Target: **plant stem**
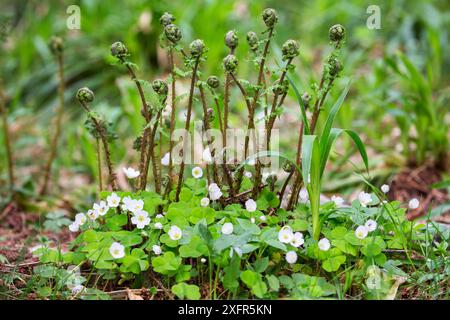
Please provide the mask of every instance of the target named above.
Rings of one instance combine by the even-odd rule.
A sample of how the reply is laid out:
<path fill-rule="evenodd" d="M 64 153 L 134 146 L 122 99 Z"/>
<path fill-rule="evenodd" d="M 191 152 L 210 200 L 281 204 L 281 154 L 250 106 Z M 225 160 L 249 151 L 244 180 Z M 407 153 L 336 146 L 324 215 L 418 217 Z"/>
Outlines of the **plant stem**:
<path fill-rule="evenodd" d="M 203 125 L 207 138 L 207 143 L 211 153 L 212 155 L 212 144 L 211 137 L 208 131 L 210 128 L 210 121 L 207 110 L 207 106 L 206 99 L 203 87 L 204 86 L 200 85 L 199 88 L 201 99 L 204 114 L 203 121 Z M 219 177 L 218 176 L 218 170 L 216 162 L 214 156 L 212 156 L 213 160 L 213 173 L 214 181 L 218 181 Z M 209 169 L 208 171 L 209 166 L 207 164 L 208 181 L 208 185 L 211 183 L 209 175 Z"/>
<path fill-rule="evenodd" d="M 64 70 L 63 55 L 61 51 L 57 56 L 59 86 L 58 87 L 59 105 L 57 111 L 54 135 L 51 142 L 50 151 L 49 157 L 44 170 L 44 181 L 40 191 L 40 195 L 46 194 L 50 177 L 52 165 L 56 156 L 58 147 L 58 140 L 61 134 L 61 125 L 64 112 L 64 93 L 65 89 L 64 74 Z"/>
<path fill-rule="evenodd" d="M 183 155 L 182 160 L 180 166 L 179 178 L 177 186 L 175 199 L 178 201 L 181 188 L 183 181 L 184 170 L 187 145 L 188 134 L 190 126 L 190 120 L 192 111 L 193 99 L 194 92 L 197 74 L 198 64 L 199 66 L 200 57 L 197 57 L 194 64 L 192 77 L 191 79 L 190 92 L 188 102 L 188 107 L 185 125 L 185 131 L 183 139 Z"/>
<path fill-rule="evenodd" d="M 7 115 L 7 110 L 5 105 L 6 103 L 6 97 L 3 91 L 0 82 L 0 112 L 2 117 L 5 146 L 7 158 L 8 168 L 9 184 L 10 192 L 13 193 L 14 189 L 14 185 L 15 181 L 13 163 L 13 158 L 10 138 L 9 133 L 9 129 Z"/>
<path fill-rule="evenodd" d="M 99 138 L 96 138 L 96 143 L 97 159 L 98 171 L 99 187 L 99 191 L 100 193 L 103 189 L 103 181 L 102 174 L 103 176 L 102 167 L 101 154 L 100 143 Z"/>
<path fill-rule="evenodd" d="M 96 128 L 96 130 L 99 135 L 102 142 L 105 154 L 105 158 L 107 165 L 109 173 L 109 182 L 113 191 L 117 191 L 118 190 L 117 183 L 117 178 L 113 168 L 109 146 L 108 141 L 106 135 L 105 128 L 100 124 L 96 118 L 91 115 L 91 111 L 87 103 L 83 102 L 80 102 L 82 106 L 88 113 L 88 115 L 92 120 Z"/>
<path fill-rule="evenodd" d="M 141 109 L 141 113 L 145 119 L 146 123 L 146 127 L 145 128 L 142 136 L 140 161 L 139 168 L 141 175 L 139 183 L 139 189 L 144 190 L 147 183 L 146 178 L 147 177 L 143 177 L 142 172 L 144 172 L 147 159 L 146 158 L 146 148 L 150 141 L 149 142 L 150 129 L 147 125 L 151 120 L 152 116 L 151 112 L 149 112 L 148 108 L 148 104 L 145 98 L 145 95 L 141 84 L 137 78 L 135 73 L 132 67 L 121 57 L 120 62 L 125 65 L 131 78 L 135 83 L 140 97 L 142 106 Z"/>
<path fill-rule="evenodd" d="M 260 87 L 264 77 L 264 69 L 265 63 L 274 29 L 275 28 L 271 27 L 266 41 L 259 68 L 259 72 L 257 84 L 251 108 L 252 114 L 252 120 L 254 123 L 254 112 L 256 108 L 260 90 Z M 256 199 L 259 193 L 259 186 L 262 178 L 261 173 L 261 164 L 258 158 L 256 161 L 255 171 L 256 171 L 255 177 L 255 181 L 253 191 L 253 197 Z M 243 152 L 248 153 L 248 150 Z"/>
<path fill-rule="evenodd" d="M 170 120 L 169 139 L 169 166 L 168 170 L 169 178 L 167 190 L 170 190 L 173 182 L 173 167 L 172 152 L 174 144 L 172 140 L 173 132 L 175 128 L 175 122 L 176 106 L 175 102 L 176 94 L 176 75 L 174 69 L 174 63 L 173 48 L 174 47 L 170 46 L 168 51 L 170 72 L 172 78 L 171 89 L 171 115 Z"/>

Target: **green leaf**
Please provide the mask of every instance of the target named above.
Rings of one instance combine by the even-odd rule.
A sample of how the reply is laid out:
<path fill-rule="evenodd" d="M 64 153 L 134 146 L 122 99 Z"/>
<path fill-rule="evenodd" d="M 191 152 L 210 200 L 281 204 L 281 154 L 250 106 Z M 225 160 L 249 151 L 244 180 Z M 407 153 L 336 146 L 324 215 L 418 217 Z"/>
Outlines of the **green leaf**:
<path fill-rule="evenodd" d="M 255 261 L 254 266 L 255 271 L 259 273 L 263 273 L 267 268 L 269 264 L 269 258 L 267 257 L 263 257 L 265 258 L 261 258 Z"/>
<path fill-rule="evenodd" d="M 340 255 L 336 256 L 330 257 L 328 259 L 324 260 L 322 266 L 326 271 L 331 272 L 337 271 L 342 264 L 346 261 L 346 256 L 344 255 Z"/>
<path fill-rule="evenodd" d="M 272 275 L 268 275 L 266 276 L 270 289 L 277 292 L 278 292 L 280 287 L 280 282 L 276 276 Z"/>
<path fill-rule="evenodd" d="M 229 265 L 224 268 L 224 271 L 223 284 L 226 289 L 233 290 L 239 287 L 239 283 L 238 280 L 241 272 L 240 269 L 240 259 L 237 255 L 233 255 L 229 264 Z"/>
<path fill-rule="evenodd" d="M 201 296 L 200 294 L 199 287 L 195 285 L 186 284 L 185 282 L 182 282 L 175 285 L 171 288 L 172 292 L 180 299 L 198 300 Z"/>
<path fill-rule="evenodd" d="M 296 97 L 301 111 L 302 119 L 304 126 L 304 134 L 308 135 L 310 134 L 310 130 L 306 114 L 306 109 L 302 100 L 301 95 L 292 79 L 291 78 L 287 73 L 286 76 L 286 77 L 294 91 Z"/>
<path fill-rule="evenodd" d="M 161 256 L 155 257 L 152 261 L 152 266 L 155 272 L 157 272 L 166 275 L 171 274 L 177 271 L 181 264 L 181 258 L 176 256 L 175 255 L 174 253 L 169 251 L 170 252 L 166 252 Z"/>
<path fill-rule="evenodd" d="M 115 215 L 109 218 L 107 218 L 106 223 L 110 230 L 114 231 L 121 230 L 121 227 L 127 224 L 128 222 L 128 218 L 126 214 L 121 214 L 119 215 Z"/>

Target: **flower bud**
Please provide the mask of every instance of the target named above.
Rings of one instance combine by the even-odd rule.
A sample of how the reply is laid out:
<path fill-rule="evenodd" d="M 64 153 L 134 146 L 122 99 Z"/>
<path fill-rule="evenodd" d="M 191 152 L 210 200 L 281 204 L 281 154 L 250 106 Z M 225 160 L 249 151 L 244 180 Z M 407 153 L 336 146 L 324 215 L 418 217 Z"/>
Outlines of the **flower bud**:
<path fill-rule="evenodd" d="M 220 82 L 218 78 L 219 77 L 213 76 L 209 76 L 207 80 L 207 85 L 214 89 L 218 88 L 220 84 Z"/>
<path fill-rule="evenodd" d="M 329 73 L 331 76 L 335 76 L 339 74 L 343 69 L 343 66 L 339 59 L 335 58 L 331 58 L 329 62 Z"/>
<path fill-rule="evenodd" d="M 259 41 L 258 37 L 256 33 L 252 31 L 249 31 L 247 34 L 247 42 L 249 46 L 252 51 L 256 51 L 257 50 L 259 45 Z"/>
<path fill-rule="evenodd" d="M 89 88 L 85 87 L 78 89 L 76 96 L 78 100 L 82 103 L 89 103 L 93 101 L 94 99 L 94 94 Z"/>
<path fill-rule="evenodd" d="M 310 103 L 311 97 L 306 91 L 301 97 L 303 103 L 306 110 L 308 108 Z"/>
<path fill-rule="evenodd" d="M 205 46 L 203 40 L 199 39 L 197 39 L 190 43 L 190 50 L 191 56 L 197 58 L 201 56 L 204 50 Z"/>
<path fill-rule="evenodd" d="M 176 43 L 180 40 L 182 36 L 181 33 L 180 29 L 174 24 L 169 24 L 165 26 L 164 31 L 165 35 L 169 41 L 170 41 L 175 44 Z"/>
<path fill-rule="evenodd" d="M 236 71 L 238 64 L 238 60 L 235 55 L 229 54 L 223 60 L 223 65 L 225 70 L 230 73 L 234 73 Z"/>
<path fill-rule="evenodd" d="M 290 173 L 294 171 L 295 170 L 295 166 L 290 162 L 289 161 L 285 161 L 283 165 L 283 170 L 288 173 Z"/>
<path fill-rule="evenodd" d="M 152 89 L 159 95 L 167 95 L 168 91 L 168 87 L 166 82 L 162 80 L 158 79 L 152 82 Z"/>
<path fill-rule="evenodd" d="M 262 14 L 264 22 L 268 28 L 272 28 L 275 24 L 277 22 L 278 18 L 277 14 L 275 10 L 271 8 L 266 8 L 263 12 L 263 14 Z"/>
<path fill-rule="evenodd" d="M 283 44 L 282 49 L 282 58 L 283 60 L 287 60 L 295 57 L 299 55 L 299 47 L 298 43 L 294 40 L 288 40 Z"/>
<path fill-rule="evenodd" d="M 329 39 L 333 42 L 338 42 L 344 39 L 345 35 L 345 29 L 342 25 L 338 24 L 334 25 L 329 29 Z"/>
<path fill-rule="evenodd" d="M 50 41 L 49 46 L 52 53 L 52 54 L 56 55 L 61 53 L 63 50 L 63 39 L 59 37 L 53 36 Z"/>
<path fill-rule="evenodd" d="M 125 45 L 121 42 L 116 42 L 111 45 L 111 52 L 112 56 L 113 56 L 120 59 L 121 58 L 125 57 L 128 55 L 128 51 Z"/>
<path fill-rule="evenodd" d="M 225 42 L 226 46 L 232 49 L 236 48 L 238 44 L 238 38 L 236 32 L 233 30 L 231 30 L 227 32 L 225 36 Z"/>
<path fill-rule="evenodd" d="M 171 14 L 167 12 L 165 12 L 160 18 L 160 24 L 165 27 L 170 24 L 171 24 L 175 21 L 175 17 Z"/>
<path fill-rule="evenodd" d="M 209 122 L 213 122 L 215 118 L 215 114 L 213 109 L 212 108 L 208 108 L 207 111 L 207 119 Z"/>
<path fill-rule="evenodd" d="M 284 94 L 288 91 L 289 85 L 289 84 L 288 80 L 284 80 L 282 84 L 281 85 L 279 79 L 274 82 L 274 85 L 272 89 L 273 93 L 275 93 L 279 95 L 283 95 Z"/>

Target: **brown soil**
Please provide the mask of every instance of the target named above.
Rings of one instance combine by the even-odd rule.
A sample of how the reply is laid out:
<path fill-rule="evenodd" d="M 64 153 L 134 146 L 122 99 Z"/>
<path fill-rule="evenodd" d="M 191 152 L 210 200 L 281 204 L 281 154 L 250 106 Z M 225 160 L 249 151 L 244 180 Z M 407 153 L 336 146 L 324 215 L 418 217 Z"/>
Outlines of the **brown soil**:
<path fill-rule="evenodd" d="M 388 196 L 390 200 L 396 200 L 407 203 L 411 198 L 417 198 L 420 202 L 419 208 L 415 210 L 409 210 L 406 217 L 411 220 L 427 215 L 430 209 L 448 201 L 450 198 L 445 189 L 434 189 L 430 186 L 441 181 L 442 181 L 442 172 L 437 169 L 432 163 L 427 163 L 421 166 L 413 168 L 407 168 L 395 175 L 391 183 L 390 189 Z M 450 223 L 450 211 L 447 211 L 440 216 L 435 219 L 445 223 Z"/>

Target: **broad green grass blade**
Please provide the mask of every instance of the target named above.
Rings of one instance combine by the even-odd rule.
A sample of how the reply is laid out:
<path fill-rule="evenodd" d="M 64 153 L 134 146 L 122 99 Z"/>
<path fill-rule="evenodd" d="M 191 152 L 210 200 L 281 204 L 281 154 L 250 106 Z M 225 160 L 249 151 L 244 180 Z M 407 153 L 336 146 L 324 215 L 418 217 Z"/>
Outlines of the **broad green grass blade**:
<path fill-rule="evenodd" d="M 323 150 L 326 146 L 331 129 L 336 116 L 349 90 L 350 86 L 350 80 L 345 87 L 341 94 L 335 103 L 330 110 L 329 114 L 324 127 L 322 134 L 320 138 L 320 149 Z"/>
<path fill-rule="evenodd" d="M 361 140 L 357 133 L 351 130 L 345 129 L 336 128 L 332 128 L 327 141 L 322 144 L 321 140 L 321 147 L 323 146 L 320 151 L 320 176 L 322 176 L 327 162 L 330 154 L 331 148 L 335 141 L 343 132 L 347 134 L 353 141 L 357 147 L 360 154 L 363 160 L 367 172 L 369 171 L 368 156 L 364 144 Z"/>

